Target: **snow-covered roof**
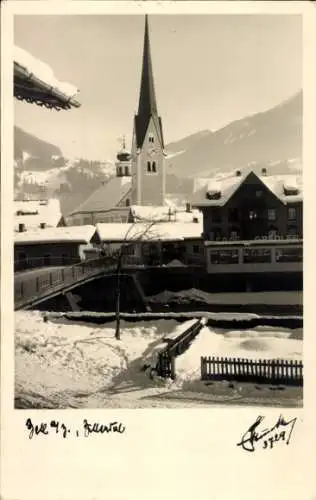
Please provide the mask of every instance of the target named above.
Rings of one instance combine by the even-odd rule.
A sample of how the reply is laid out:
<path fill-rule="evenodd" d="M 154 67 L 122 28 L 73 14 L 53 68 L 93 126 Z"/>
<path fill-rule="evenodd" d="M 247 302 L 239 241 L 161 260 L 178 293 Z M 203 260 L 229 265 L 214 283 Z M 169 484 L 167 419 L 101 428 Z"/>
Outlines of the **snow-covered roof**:
<path fill-rule="evenodd" d="M 128 223 L 100 223 L 96 225 L 96 233 L 102 242 L 142 241 L 180 241 L 186 239 L 195 239 L 200 238 L 203 230 L 202 222 L 196 223 L 164 222 L 152 224 L 148 223 L 138 223 L 134 224 Z"/>
<path fill-rule="evenodd" d="M 58 199 L 51 199 L 47 200 L 40 200 L 14 201 L 13 207 L 14 209 L 14 230 L 19 231 L 19 224 L 24 224 L 26 230 L 35 230 L 40 228 L 43 223 L 48 227 L 56 227 L 59 223 L 61 221 L 62 215 L 60 207 L 60 203 Z"/>
<path fill-rule="evenodd" d="M 138 221 L 144 221 L 175 222 L 184 222 L 189 223 L 196 219 L 201 220 L 202 214 L 197 210 L 193 210 L 188 213 L 185 209 L 170 205 L 158 206 L 144 206 L 132 205 L 131 210 L 132 216 Z"/>
<path fill-rule="evenodd" d="M 28 244 L 73 242 L 73 243 L 86 244 L 90 242 L 96 230 L 95 226 L 89 225 L 81 226 L 63 227 L 40 229 L 33 231 L 28 231 L 14 234 L 14 244 Z"/>
<path fill-rule="evenodd" d="M 206 179 L 201 180 L 199 187 L 193 196 L 192 203 L 195 207 L 210 206 L 223 206 L 237 190 L 242 183 L 246 180 L 249 175 L 252 175 L 256 177 L 279 199 L 284 203 L 302 201 L 302 176 L 290 174 L 268 175 L 258 175 L 253 172 L 250 172 L 245 176 L 233 174 L 225 178 L 221 177 L 220 179 L 209 179 L 209 183 Z M 216 190 L 220 193 L 220 199 L 211 199 L 207 198 L 207 194 L 209 191 L 209 186 L 214 193 Z M 297 190 L 296 194 L 286 194 L 284 187 L 286 185 L 295 185 Z"/>
<path fill-rule="evenodd" d="M 88 198 L 69 214 L 69 216 L 82 213 L 105 212 L 117 207 L 121 200 L 128 194 L 131 189 L 131 177 L 127 176 L 123 176 L 121 177 L 115 177 L 109 180 L 106 184 L 102 185 L 91 194 Z"/>
<path fill-rule="evenodd" d="M 17 99 L 22 100 L 40 105 L 45 105 L 46 107 L 58 109 L 68 109 L 72 107 L 79 107 L 80 103 L 73 98 L 78 94 L 78 89 L 73 85 L 69 83 L 59 81 L 56 77 L 51 67 L 47 64 L 34 57 L 25 50 L 16 46 L 14 48 L 14 94 Z"/>

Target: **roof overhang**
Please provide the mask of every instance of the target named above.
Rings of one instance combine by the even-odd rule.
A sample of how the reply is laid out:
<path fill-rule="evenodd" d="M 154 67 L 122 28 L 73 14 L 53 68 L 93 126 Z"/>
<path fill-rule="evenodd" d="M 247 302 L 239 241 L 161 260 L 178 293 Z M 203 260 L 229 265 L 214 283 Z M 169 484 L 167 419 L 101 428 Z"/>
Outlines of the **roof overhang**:
<path fill-rule="evenodd" d="M 44 106 L 50 109 L 54 109 L 58 111 L 62 109 L 65 110 L 73 108 L 79 108 L 81 104 L 73 97 L 67 95 L 57 88 L 44 81 L 36 76 L 25 67 L 20 64 L 16 61 L 14 61 L 14 97 L 21 101 L 25 101 L 29 103 L 34 103 L 40 106 Z"/>

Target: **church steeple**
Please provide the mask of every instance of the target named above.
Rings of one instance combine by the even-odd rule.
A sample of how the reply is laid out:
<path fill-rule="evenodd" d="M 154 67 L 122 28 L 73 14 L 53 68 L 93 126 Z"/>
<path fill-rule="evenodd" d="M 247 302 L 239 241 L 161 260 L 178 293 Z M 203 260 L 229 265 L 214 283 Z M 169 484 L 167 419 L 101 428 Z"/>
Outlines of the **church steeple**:
<path fill-rule="evenodd" d="M 156 100 L 152 65 L 150 45 L 148 21 L 148 17 L 146 13 L 145 20 L 145 27 L 144 40 L 143 55 L 141 79 L 138 113 L 135 117 L 135 128 L 137 144 L 138 149 L 142 147 L 151 117 L 152 118 L 161 144 L 164 149 L 161 118 L 158 115 L 157 104 Z"/>
<path fill-rule="evenodd" d="M 132 158 L 131 162 L 132 184 L 132 192 L 131 196 L 132 204 L 145 206 L 147 205 L 160 206 L 164 204 L 165 194 L 165 157 L 163 136 L 161 119 L 158 114 L 154 83 L 151 55 L 149 34 L 148 19 L 146 14 L 143 53 L 140 90 L 138 111 L 134 118 L 134 126 L 132 144 Z"/>

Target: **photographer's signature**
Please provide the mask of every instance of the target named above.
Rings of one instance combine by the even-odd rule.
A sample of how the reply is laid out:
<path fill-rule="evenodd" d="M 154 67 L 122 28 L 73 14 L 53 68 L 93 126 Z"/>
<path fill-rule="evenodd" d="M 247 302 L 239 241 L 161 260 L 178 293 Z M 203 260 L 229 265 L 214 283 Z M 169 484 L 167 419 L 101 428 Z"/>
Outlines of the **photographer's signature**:
<path fill-rule="evenodd" d="M 241 440 L 236 444 L 246 451 L 253 452 L 256 450 L 256 446 L 260 446 L 264 449 L 272 449 L 277 442 L 284 442 L 288 445 L 290 442 L 292 434 L 297 418 L 292 419 L 287 421 L 282 415 L 280 415 L 275 425 L 269 428 L 262 428 L 260 425 L 265 417 L 259 416 L 243 435 Z"/>

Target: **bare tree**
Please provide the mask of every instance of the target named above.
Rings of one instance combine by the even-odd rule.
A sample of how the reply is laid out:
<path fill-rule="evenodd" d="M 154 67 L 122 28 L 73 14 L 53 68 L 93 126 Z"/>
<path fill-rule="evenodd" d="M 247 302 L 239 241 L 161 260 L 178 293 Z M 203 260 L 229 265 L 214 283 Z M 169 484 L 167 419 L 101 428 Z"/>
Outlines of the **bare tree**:
<path fill-rule="evenodd" d="M 116 279 L 115 302 L 115 319 L 116 317 L 115 338 L 120 340 L 120 310 L 121 288 L 121 273 L 122 271 L 123 257 L 128 254 L 127 249 L 130 248 L 137 243 L 141 241 L 147 241 L 152 239 L 156 236 L 153 231 L 153 228 L 157 221 L 151 221 L 144 224 L 136 223 L 132 224 L 125 235 L 124 239 L 122 244 L 118 250 L 115 256 L 117 260 L 116 269 Z"/>

